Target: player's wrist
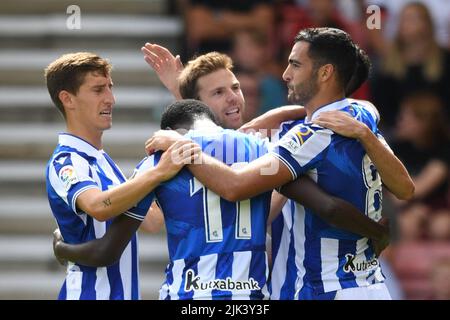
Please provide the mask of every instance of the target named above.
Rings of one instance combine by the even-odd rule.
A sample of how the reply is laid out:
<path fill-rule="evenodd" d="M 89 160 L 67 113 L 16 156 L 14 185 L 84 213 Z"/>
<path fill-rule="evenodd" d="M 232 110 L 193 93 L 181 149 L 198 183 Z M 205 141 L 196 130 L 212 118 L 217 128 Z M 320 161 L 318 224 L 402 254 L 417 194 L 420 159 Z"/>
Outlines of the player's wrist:
<path fill-rule="evenodd" d="M 370 137 L 371 132 L 369 128 L 366 125 L 362 124 L 358 127 L 357 132 L 357 139 L 361 141 L 362 142 L 367 142 L 367 141 Z"/>

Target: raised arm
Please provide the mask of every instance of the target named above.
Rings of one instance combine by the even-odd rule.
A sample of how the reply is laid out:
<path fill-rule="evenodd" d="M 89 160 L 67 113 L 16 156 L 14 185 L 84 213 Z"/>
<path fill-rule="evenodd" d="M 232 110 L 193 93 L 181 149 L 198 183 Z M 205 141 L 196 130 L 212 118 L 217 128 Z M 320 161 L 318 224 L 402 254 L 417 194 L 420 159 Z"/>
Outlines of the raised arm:
<path fill-rule="evenodd" d="M 123 215 L 116 217 L 107 230 L 103 237 L 80 244 L 69 244 L 64 242 L 59 232 L 54 232 L 53 250 L 57 259 L 61 264 L 65 260 L 79 263 L 86 266 L 99 267 L 112 265 L 119 260 L 123 252 L 142 221 Z"/>
<path fill-rule="evenodd" d="M 282 186 L 280 192 L 285 196 L 296 201 L 304 206 L 309 208 L 323 220 L 333 226 L 377 241 L 383 250 L 389 243 L 389 230 L 384 226 L 374 221 L 361 212 L 353 205 L 346 201 L 328 194 L 309 178 L 310 177 L 302 176 L 296 180 Z"/>
<path fill-rule="evenodd" d="M 412 198 L 414 193 L 414 184 L 406 169 L 400 160 L 394 154 L 383 140 L 379 140 L 377 136 L 363 123 L 355 119 L 344 112 L 338 111 L 330 111 L 328 112 L 323 112 L 313 121 L 319 125 L 328 128 L 341 135 L 351 138 L 355 138 L 359 140 L 377 169 L 385 186 L 398 198 L 404 200 L 408 200 Z"/>
<path fill-rule="evenodd" d="M 162 46 L 156 44 L 146 43 L 144 47 L 141 48 L 145 60 L 152 68 L 156 73 L 161 81 L 164 85 L 174 96 L 177 100 L 182 99 L 179 90 L 178 77 L 183 68 L 179 55 L 173 56 L 171 52 L 166 48 Z"/>

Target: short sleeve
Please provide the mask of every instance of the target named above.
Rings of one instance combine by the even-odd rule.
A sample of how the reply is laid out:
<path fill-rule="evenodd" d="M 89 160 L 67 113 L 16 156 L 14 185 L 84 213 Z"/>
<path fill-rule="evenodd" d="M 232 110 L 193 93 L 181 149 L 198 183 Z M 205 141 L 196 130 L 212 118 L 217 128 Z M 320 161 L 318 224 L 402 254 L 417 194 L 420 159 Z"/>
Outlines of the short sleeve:
<path fill-rule="evenodd" d="M 79 214 L 76 208 L 76 200 L 79 195 L 86 190 L 94 188 L 101 189 L 92 177 L 92 170 L 87 160 L 76 153 L 60 153 L 51 162 L 50 182 L 52 186 L 61 198 L 64 199 L 69 206 L 75 213 Z"/>
<path fill-rule="evenodd" d="M 138 220 L 143 221 L 152 203 L 155 196 L 154 191 L 153 191 L 148 194 L 140 201 L 133 207 L 128 210 L 124 214 L 130 217 Z M 153 155 L 143 159 L 136 167 L 132 176 L 130 179 L 132 179 L 137 176 L 156 165 L 155 160 L 155 156 Z"/>
<path fill-rule="evenodd" d="M 301 124 L 296 126 L 295 126 L 287 133 L 283 137 L 274 147 L 271 153 L 287 166 L 291 173 L 294 181 L 298 176 L 315 167 L 320 160 L 324 158 L 324 153 L 331 142 L 332 131 L 316 126 L 314 127 Z"/>

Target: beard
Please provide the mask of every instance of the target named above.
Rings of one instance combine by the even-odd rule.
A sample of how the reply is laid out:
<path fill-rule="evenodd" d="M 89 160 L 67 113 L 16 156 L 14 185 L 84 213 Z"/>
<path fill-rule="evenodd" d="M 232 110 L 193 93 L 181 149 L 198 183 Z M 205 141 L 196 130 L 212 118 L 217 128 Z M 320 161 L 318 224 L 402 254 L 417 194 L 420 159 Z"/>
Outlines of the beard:
<path fill-rule="evenodd" d="M 291 88 L 291 92 L 289 93 L 288 98 L 289 102 L 295 104 L 304 106 L 316 95 L 319 89 L 317 82 L 317 73 L 314 73 L 310 79 Z"/>

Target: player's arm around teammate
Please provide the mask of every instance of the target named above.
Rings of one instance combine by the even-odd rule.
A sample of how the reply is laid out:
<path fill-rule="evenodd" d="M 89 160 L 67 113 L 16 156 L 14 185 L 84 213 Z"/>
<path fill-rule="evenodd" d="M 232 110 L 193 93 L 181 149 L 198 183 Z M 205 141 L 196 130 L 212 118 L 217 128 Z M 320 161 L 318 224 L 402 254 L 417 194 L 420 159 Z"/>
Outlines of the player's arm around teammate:
<path fill-rule="evenodd" d="M 53 249 L 55 255 L 60 262 L 65 260 L 74 261 L 87 266 L 107 266 L 116 262 L 120 257 L 123 251 L 141 223 L 139 220 L 124 215 L 120 215 L 114 219 L 104 237 L 76 245 L 72 245 L 64 242 L 59 232 L 54 233 Z M 187 140 L 184 140 L 172 145 L 162 156 L 161 159 L 156 167 L 148 170 L 135 178 L 128 181 L 129 183 L 145 179 L 151 179 L 149 185 L 153 187 L 148 190 L 144 196 L 151 191 L 162 182 L 171 178 L 177 174 L 185 164 L 193 162 L 200 152 L 200 146 Z M 112 190 L 120 189 L 118 187 Z"/>

